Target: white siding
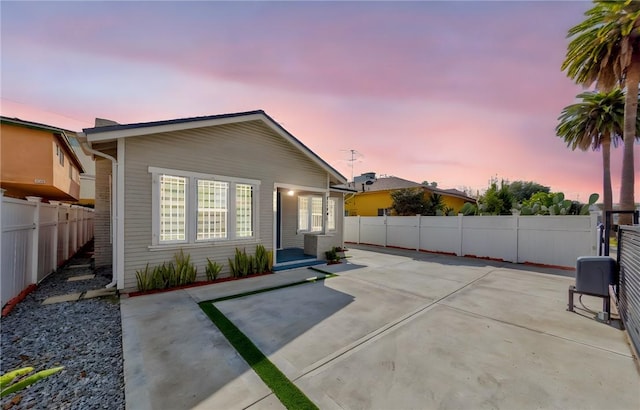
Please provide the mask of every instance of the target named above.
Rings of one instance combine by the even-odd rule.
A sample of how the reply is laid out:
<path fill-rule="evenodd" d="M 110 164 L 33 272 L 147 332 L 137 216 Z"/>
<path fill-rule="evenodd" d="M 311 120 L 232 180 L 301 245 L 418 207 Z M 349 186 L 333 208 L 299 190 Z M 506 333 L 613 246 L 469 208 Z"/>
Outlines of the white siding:
<path fill-rule="evenodd" d="M 147 263 L 151 267 L 171 260 L 178 247 L 150 251 L 152 231 L 151 175 L 148 171 L 149 166 L 195 172 L 260 180 L 258 240 L 242 245 L 218 243 L 214 245 L 183 247 L 198 268 L 198 278 L 203 280 L 205 273 L 204 269 L 207 257 L 225 265 L 221 276 L 229 275 L 227 257 L 231 257 L 236 247 L 246 247 L 246 252 L 254 254 L 257 243 L 262 243 L 268 249 L 272 249 L 273 235 L 273 188 L 275 182 L 326 189 L 327 173 L 291 144 L 275 133 L 260 121 L 242 123 L 130 138 L 125 139 L 125 159 L 126 163 L 124 231 L 125 239 L 125 279 L 124 288 L 136 288 L 135 270 L 144 268 Z"/>

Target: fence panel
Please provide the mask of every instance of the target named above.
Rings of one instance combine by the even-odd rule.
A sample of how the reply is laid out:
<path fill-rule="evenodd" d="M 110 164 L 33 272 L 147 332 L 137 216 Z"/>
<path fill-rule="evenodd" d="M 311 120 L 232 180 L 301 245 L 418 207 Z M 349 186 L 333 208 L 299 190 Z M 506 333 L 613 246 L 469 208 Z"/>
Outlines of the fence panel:
<path fill-rule="evenodd" d="M 80 247 L 93 238 L 93 209 L 76 207 L 73 229 L 75 233 L 70 232 L 71 222 L 68 216 L 72 209 L 67 205 L 53 203 L 49 204 L 39 202 L 41 198 L 29 197 L 29 201 L 3 197 L 3 190 L 0 190 L 0 303 L 2 307 L 29 285 L 40 282 L 73 255 Z"/>
<path fill-rule="evenodd" d="M 386 223 L 386 241 L 388 246 L 412 249 L 416 249 L 418 245 L 419 230 L 418 225 L 419 221 L 418 217 L 388 216 Z"/>
<path fill-rule="evenodd" d="M 459 217 L 455 217 L 421 216 L 420 239 L 420 249 L 434 252 L 451 253 L 456 255 L 460 253 L 460 242 Z"/>
<path fill-rule="evenodd" d="M 582 256 L 595 255 L 597 240 L 597 214 L 587 216 L 471 216 L 443 217 L 439 216 L 375 217 L 345 217 L 345 241 L 359 243 L 455 254 L 461 256 L 473 256 L 521 263 L 525 262 L 559 266 L 574 267 L 577 257 Z"/>
<path fill-rule="evenodd" d="M 360 222 L 359 231 L 360 243 L 364 243 L 373 245 L 386 246 L 386 232 L 385 217 L 360 217 Z"/>
<path fill-rule="evenodd" d="M 532 262 L 549 265 L 566 266 L 575 266 L 576 260 L 579 256 L 592 255 L 595 250 L 591 248 L 594 239 L 591 235 L 597 227 L 591 225 L 596 222 L 589 216 L 572 216 L 568 217 L 548 216 L 521 216 L 519 220 L 518 243 L 518 263 Z"/>
<path fill-rule="evenodd" d="M 0 216 L 2 228 L 1 232 L 2 236 L 0 254 L 1 271 L 0 278 L 0 302 L 2 306 L 9 300 L 17 295 L 29 285 L 29 278 L 25 273 L 29 271 L 31 263 L 31 248 L 30 244 L 34 227 L 33 221 L 36 204 L 25 201 L 2 197 L 2 212 Z"/>
<path fill-rule="evenodd" d="M 496 259 L 513 262 L 516 262 L 516 243 L 517 245 L 516 232 L 514 226 L 516 220 L 514 216 L 478 216 L 463 218 L 462 233 L 462 255 Z"/>

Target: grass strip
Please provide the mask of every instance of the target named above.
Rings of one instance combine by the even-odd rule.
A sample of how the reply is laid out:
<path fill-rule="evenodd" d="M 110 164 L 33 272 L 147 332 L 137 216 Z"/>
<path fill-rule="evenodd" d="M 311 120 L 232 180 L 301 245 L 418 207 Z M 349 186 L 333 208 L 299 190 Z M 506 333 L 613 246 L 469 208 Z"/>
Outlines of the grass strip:
<path fill-rule="evenodd" d="M 304 410 L 318 409 L 318 407 L 283 374 L 257 347 L 249 338 L 245 335 L 218 309 L 210 302 L 202 302 L 198 305 L 219 329 L 237 351 L 258 375 L 273 392 L 285 407 L 289 409 L 299 409 Z"/>

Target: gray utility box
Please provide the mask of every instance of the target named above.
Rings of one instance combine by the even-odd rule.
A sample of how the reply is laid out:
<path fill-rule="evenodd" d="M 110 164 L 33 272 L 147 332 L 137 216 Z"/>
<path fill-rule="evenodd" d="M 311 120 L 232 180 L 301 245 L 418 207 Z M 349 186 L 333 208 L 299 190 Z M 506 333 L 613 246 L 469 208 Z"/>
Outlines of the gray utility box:
<path fill-rule="evenodd" d="M 576 277 L 575 292 L 582 293 L 596 296 L 609 297 L 609 285 L 613 284 L 617 284 L 617 264 L 615 260 L 608 256 L 583 256 L 577 258 Z"/>

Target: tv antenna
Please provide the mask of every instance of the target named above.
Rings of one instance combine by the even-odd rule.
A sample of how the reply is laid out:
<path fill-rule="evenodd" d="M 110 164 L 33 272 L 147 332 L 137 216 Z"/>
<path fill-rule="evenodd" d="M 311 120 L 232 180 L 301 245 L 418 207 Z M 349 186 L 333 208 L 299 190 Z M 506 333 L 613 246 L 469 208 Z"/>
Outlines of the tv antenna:
<path fill-rule="evenodd" d="M 342 150 L 350 153 L 350 157 L 351 158 L 346 161 L 350 162 L 351 174 L 351 181 L 355 180 L 354 179 L 354 165 L 357 160 L 363 156 L 361 153 L 354 149 L 350 149 L 348 150 Z"/>

